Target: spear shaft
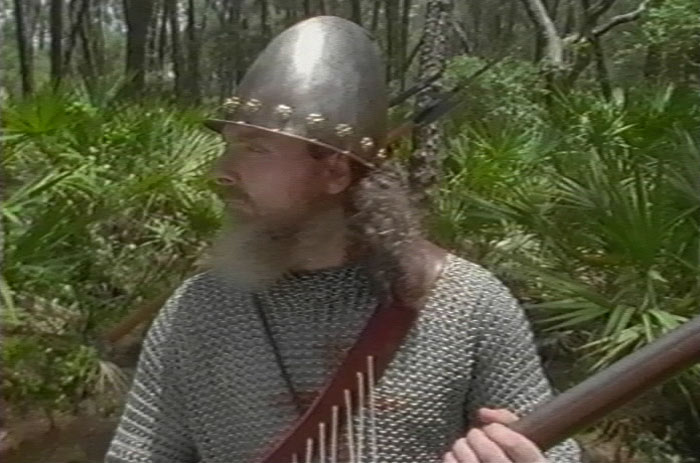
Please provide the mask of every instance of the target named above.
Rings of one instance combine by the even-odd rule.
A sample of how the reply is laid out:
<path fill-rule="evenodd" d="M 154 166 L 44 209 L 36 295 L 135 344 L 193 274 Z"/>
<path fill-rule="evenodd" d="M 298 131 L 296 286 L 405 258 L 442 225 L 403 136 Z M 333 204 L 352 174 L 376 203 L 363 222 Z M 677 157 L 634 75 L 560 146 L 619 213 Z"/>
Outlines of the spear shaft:
<path fill-rule="evenodd" d="M 623 358 L 604 370 L 594 375 L 535 409 L 536 410 L 507 426 L 527 437 L 544 451 L 570 436 L 594 423 L 607 414 L 627 403 L 649 389 L 663 382 L 700 361 L 700 315 L 692 319 L 639 350 Z"/>

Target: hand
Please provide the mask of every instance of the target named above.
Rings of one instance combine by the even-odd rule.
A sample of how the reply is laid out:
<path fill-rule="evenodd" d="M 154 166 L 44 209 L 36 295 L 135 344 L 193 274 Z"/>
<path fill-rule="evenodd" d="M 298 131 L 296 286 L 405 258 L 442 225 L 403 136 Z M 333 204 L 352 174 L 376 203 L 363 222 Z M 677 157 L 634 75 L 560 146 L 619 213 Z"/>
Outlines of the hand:
<path fill-rule="evenodd" d="M 546 459 L 538 447 L 531 441 L 524 436 L 510 429 L 504 425 L 519 420 L 517 416 L 506 409 L 479 408 L 478 413 L 478 420 L 485 425 L 479 427 L 471 428 L 465 436 L 457 440 L 443 458 L 443 463 L 545 463 Z"/>

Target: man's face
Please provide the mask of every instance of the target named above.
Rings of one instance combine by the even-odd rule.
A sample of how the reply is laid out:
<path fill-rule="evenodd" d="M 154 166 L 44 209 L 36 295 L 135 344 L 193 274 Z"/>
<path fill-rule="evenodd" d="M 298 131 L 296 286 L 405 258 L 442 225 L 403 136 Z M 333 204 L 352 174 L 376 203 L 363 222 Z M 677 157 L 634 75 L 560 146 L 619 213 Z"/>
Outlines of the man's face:
<path fill-rule="evenodd" d="M 339 159 L 342 155 L 332 155 L 337 159 L 319 160 L 311 156 L 306 142 L 282 135 L 229 124 L 221 131 L 227 148 L 214 165 L 213 176 L 222 189 L 222 196 L 229 210 L 238 221 L 258 223 L 275 226 L 292 225 L 338 200 L 338 196 L 349 184 L 349 171 L 347 172 L 347 159 Z"/>

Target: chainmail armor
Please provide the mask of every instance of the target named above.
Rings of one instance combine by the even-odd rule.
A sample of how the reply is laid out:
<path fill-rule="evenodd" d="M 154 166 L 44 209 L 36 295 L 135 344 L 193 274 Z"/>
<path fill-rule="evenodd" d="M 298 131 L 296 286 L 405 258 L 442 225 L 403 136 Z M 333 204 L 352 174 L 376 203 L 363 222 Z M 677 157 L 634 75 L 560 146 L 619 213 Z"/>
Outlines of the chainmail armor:
<path fill-rule="evenodd" d="M 109 463 L 175 463 L 194 462 L 251 463 L 292 425 L 298 412 L 249 294 L 234 289 L 213 273 L 203 273 L 186 281 L 168 301 L 148 332 L 126 406 L 105 460 Z M 550 385 L 543 372 L 526 315 L 502 283 L 482 267 L 450 254 L 446 267 L 411 332 L 376 387 L 376 448 L 368 452 L 372 438 L 366 435 L 364 462 L 399 463 L 438 463 L 454 441 L 466 430 L 473 411 L 482 406 L 508 408 L 520 416 L 551 396 Z M 376 304 L 367 272 L 360 263 L 337 268 L 295 274 L 258 293 L 291 380 L 307 405 L 340 361 L 344 350 L 351 346 Z M 545 452 L 550 463 L 579 463 L 581 450 L 571 438 Z"/>

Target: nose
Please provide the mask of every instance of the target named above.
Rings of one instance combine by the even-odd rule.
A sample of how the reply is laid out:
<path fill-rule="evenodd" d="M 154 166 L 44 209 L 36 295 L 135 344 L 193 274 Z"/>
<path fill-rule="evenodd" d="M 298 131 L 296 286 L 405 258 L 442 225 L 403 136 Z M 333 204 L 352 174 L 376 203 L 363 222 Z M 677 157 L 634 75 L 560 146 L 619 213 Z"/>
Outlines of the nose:
<path fill-rule="evenodd" d="M 216 184 L 229 187 L 238 185 L 240 181 L 240 177 L 235 168 L 235 163 L 231 162 L 232 160 L 230 156 L 224 154 L 214 162 L 211 171 L 211 177 Z"/>

